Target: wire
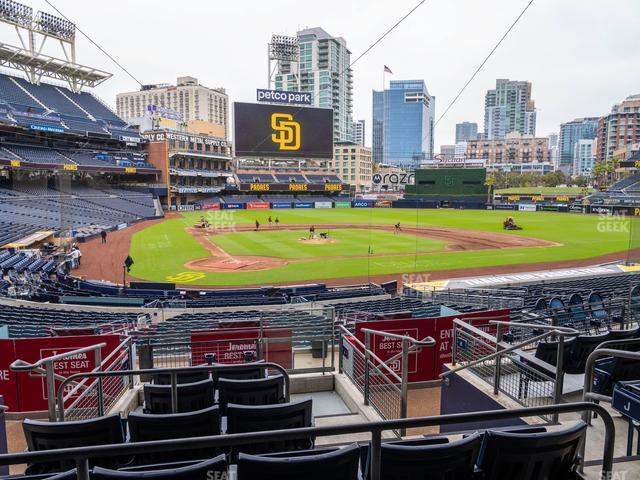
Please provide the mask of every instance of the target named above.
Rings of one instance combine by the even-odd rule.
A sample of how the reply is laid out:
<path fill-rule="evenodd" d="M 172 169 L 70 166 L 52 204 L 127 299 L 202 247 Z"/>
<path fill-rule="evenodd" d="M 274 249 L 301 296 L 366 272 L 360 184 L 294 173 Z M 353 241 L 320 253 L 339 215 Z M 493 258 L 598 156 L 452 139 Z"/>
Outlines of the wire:
<path fill-rule="evenodd" d="M 468 86 L 473 80 L 488 61 L 504 40 L 530 7 L 535 0 L 530 0 L 514 21 L 485 58 L 481 64 L 476 69 L 469 79 L 450 103 L 434 124 L 435 128 L 438 124 L 457 101 Z"/>
<path fill-rule="evenodd" d="M 143 85 L 139 80 L 120 63 L 116 59 L 103 49 L 103 48 L 81 29 L 80 29 L 77 24 L 75 26 L 77 31 L 78 31 L 104 54 L 114 63 L 130 77 L 141 86 Z M 72 22 L 69 18 L 54 5 L 52 4 L 50 0 L 45 0 L 45 2 L 67 21 Z"/>

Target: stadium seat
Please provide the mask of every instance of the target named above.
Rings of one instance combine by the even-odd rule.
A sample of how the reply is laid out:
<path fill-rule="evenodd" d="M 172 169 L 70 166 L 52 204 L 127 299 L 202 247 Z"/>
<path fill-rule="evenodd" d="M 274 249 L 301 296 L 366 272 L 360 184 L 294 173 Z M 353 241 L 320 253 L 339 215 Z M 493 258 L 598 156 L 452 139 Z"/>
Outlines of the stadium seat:
<path fill-rule="evenodd" d="M 576 338 L 572 346 L 569 357 L 565 359 L 565 372 L 572 374 L 581 374 L 585 372 L 585 368 L 588 356 L 603 342 L 609 339 L 609 333 L 602 333 L 604 334 L 590 335 L 581 335 Z"/>
<path fill-rule="evenodd" d="M 533 434 L 523 434 L 494 431 L 487 431 L 484 437 L 477 465 L 483 473 L 483 478 L 495 480 L 537 480 L 541 479 L 554 480 L 562 480 L 576 478 L 575 471 L 578 461 L 578 453 L 579 447 L 586 434 L 586 423 L 580 421 L 571 427 L 557 431 Z"/>
<path fill-rule="evenodd" d="M 266 372 L 266 368 L 262 366 L 257 366 L 250 364 L 243 367 L 239 368 L 217 370 L 212 373 L 212 375 L 217 390 L 218 386 L 218 382 L 220 378 L 235 380 L 252 380 L 265 378 Z"/>
<path fill-rule="evenodd" d="M 540 341 L 536 347 L 535 356 L 538 359 L 552 366 L 557 366 L 558 341 Z M 527 398 L 529 391 L 529 382 L 534 382 L 539 380 L 536 374 L 530 370 L 518 367 L 520 371 L 519 384 L 519 398 Z M 569 360 L 572 348 L 575 341 L 573 338 L 565 338 L 563 348 L 563 370 L 566 370 L 567 361 Z M 521 357 L 521 361 L 529 367 L 545 376 L 554 375 L 551 371 L 526 359 Z"/>
<path fill-rule="evenodd" d="M 227 478 L 227 463 L 224 455 L 219 455 L 214 458 L 190 465 L 171 468 L 171 465 L 154 465 L 158 469 L 148 470 L 124 471 L 112 470 L 98 467 L 94 468 L 90 477 L 93 480 L 141 479 L 166 480 L 213 480 L 217 478 Z"/>
<path fill-rule="evenodd" d="M 209 372 L 203 371 L 196 371 L 192 372 L 184 372 L 176 374 L 176 380 L 178 384 L 182 384 L 199 382 L 204 380 L 208 380 L 210 376 Z M 153 376 L 153 383 L 157 385 L 171 385 L 171 375 L 168 373 L 160 373 Z"/>
<path fill-rule="evenodd" d="M 307 455 L 280 458 L 264 457 L 240 453 L 237 468 L 237 480 L 269 479 L 288 480 L 358 480 L 360 452 L 358 445 L 354 444 L 335 451 L 316 453 L 311 449 Z"/>
<path fill-rule="evenodd" d="M 204 409 L 214 405 L 214 385 L 213 380 L 209 379 L 198 382 L 177 385 L 177 413 L 191 412 Z M 171 402 L 171 385 L 162 385 L 144 384 L 145 413 L 160 414 L 165 414 L 172 413 Z"/>
<path fill-rule="evenodd" d="M 615 357 L 604 357 L 596 361 L 594 372 L 593 391 L 603 395 L 612 395 L 614 384 L 619 381 L 640 380 L 640 362 L 634 359 Z"/>
<path fill-rule="evenodd" d="M 480 449 L 482 439 L 479 433 L 475 433 L 465 438 L 449 443 L 439 443 L 417 445 L 410 442 L 401 442 L 383 443 L 381 451 L 381 478 L 387 480 L 407 480 L 428 478 L 435 480 L 446 480 L 450 479 L 463 480 L 470 480 L 474 478 L 475 463 Z"/>
<path fill-rule="evenodd" d="M 214 406 L 205 409 L 192 412 L 172 414 L 148 414 L 135 412 L 129 413 L 128 424 L 129 438 L 131 442 L 138 442 L 179 438 L 185 438 L 201 436 L 211 436 L 220 434 L 220 416 L 218 407 Z M 160 454 L 146 454 L 136 456 L 136 464 L 148 464 L 168 461 L 199 460 L 212 457 L 219 452 L 209 449 L 193 449 L 191 450 L 177 450 L 173 452 L 164 452 Z"/>
<path fill-rule="evenodd" d="M 285 403 L 284 384 L 284 379 L 282 375 L 277 376 L 256 380 L 236 380 L 221 378 L 218 382 L 219 403 L 222 414 L 226 414 L 227 405 L 231 403 L 241 405 L 269 405 Z"/>
<path fill-rule="evenodd" d="M 55 423 L 26 419 L 22 422 L 28 450 L 31 451 L 52 450 L 64 448 L 97 445 L 119 444 L 124 442 L 123 424 L 118 413 L 90 420 L 70 421 Z M 26 473 L 33 474 L 56 472 L 60 472 L 76 467 L 73 461 L 61 461 L 32 464 L 28 466 Z M 118 466 L 118 460 L 113 457 L 91 459 L 91 465 L 96 465 L 113 468 Z"/>
<path fill-rule="evenodd" d="M 231 403 L 227 405 L 227 425 L 226 434 L 239 433 L 309 427 L 313 426 L 312 399 L 298 401 L 275 405 L 239 405 Z M 265 443 L 255 443 L 239 446 L 236 450 L 252 454 L 289 451 L 314 448 L 314 438 L 293 440 L 273 441 Z"/>

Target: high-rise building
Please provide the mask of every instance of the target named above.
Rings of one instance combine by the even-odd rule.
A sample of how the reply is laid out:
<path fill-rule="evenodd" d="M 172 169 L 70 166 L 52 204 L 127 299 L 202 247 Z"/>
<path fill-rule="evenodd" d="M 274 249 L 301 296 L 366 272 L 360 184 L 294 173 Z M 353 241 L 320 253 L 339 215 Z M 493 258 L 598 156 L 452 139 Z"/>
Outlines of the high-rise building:
<path fill-rule="evenodd" d="M 352 127 L 353 74 L 350 68 L 350 53 L 344 39 L 340 37 L 334 37 L 321 28 L 316 27 L 303 30 L 297 32 L 297 37 L 299 52 L 299 61 L 278 61 L 277 72 L 274 76 L 274 86 L 276 90 L 298 90 L 311 93 L 316 107 L 333 109 L 334 125 L 334 142 L 353 141 Z"/>
<path fill-rule="evenodd" d="M 363 146 L 365 145 L 365 120 L 361 119 L 353 123 L 353 142 Z"/>
<path fill-rule="evenodd" d="M 470 140 L 474 140 L 478 139 L 478 124 L 466 121 L 461 123 L 456 124 L 456 143 Z"/>
<path fill-rule="evenodd" d="M 574 143 L 572 172 L 573 176 L 590 176 L 593 170 L 595 163 L 595 157 L 596 151 L 595 147 L 596 141 L 595 139 L 581 139 Z"/>
<path fill-rule="evenodd" d="M 506 79 L 497 79 L 495 89 L 487 91 L 485 98 L 484 134 L 486 139 L 500 139 L 513 132 L 535 136 L 536 124 L 536 115 L 535 104 L 531 97 L 531 83 L 526 81 L 513 81 Z"/>
<path fill-rule="evenodd" d="M 559 165 L 559 154 L 558 143 L 559 137 L 558 133 L 553 132 L 548 135 L 549 143 L 549 161 L 553 164 L 555 169 L 557 169 Z"/>
<path fill-rule="evenodd" d="M 356 191 L 362 193 L 370 191 L 372 186 L 373 165 L 371 155 L 371 149 L 353 142 L 339 142 L 334 145 L 334 160 L 329 162 L 329 169 L 339 176 L 345 184 L 355 185 Z"/>
<path fill-rule="evenodd" d="M 435 97 L 429 94 L 424 80 L 398 80 L 390 82 L 389 88 L 382 91 L 373 91 L 373 114 L 372 145 L 374 162 L 396 165 L 411 166 L 416 166 L 423 160 L 432 158 L 434 153 L 434 138 L 433 133 L 435 105 Z"/>
<path fill-rule="evenodd" d="M 597 129 L 597 152 L 596 157 L 597 161 L 602 161 L 611 159 L 615 151 L 624 147 L 630 144 L 640 143 L 640 94 L 628 96 L 622 103 L 613 106 L 611 112 L 607 115 L 599 119 Z"/>
<path fill-rule="evenodd" d="M 575 144 L 582 139 L 591 140 L 596 137 L 598 120 L 598 117 L 586 117 L 584 118 L 579 118 L 561 124 L 558 140 L 558 168 L 564 170 L 567 174 L 574 162 L 574 154 Z"/>
<path fill-rule="evenodd" d="M 504 139 L 481 140 L 467 141 L 466 158 L 468 159 L 484 161 L 486 168 L 492 170 L 500 170 L 521 173 L 547 173 L 553 171 L 553 166 L 549 160 L 548 138 L 544 137 L 537 138 L 530 135 L 524 135 L 513 132 L 506 135 Z"/>
<path fill-rule="evenodd" d="M 200 85 L 195 77 L 184 76 L 178 78 L 175 86 L 169 84 L 143 85 L 139 91 L 116 94 L 117 115 L 134 124 L 139 124 L 145 116 L 149 107 L 154 106 L 161 109 L 168 109 L 177 112 L 185 123 L 195 120 L 205 121 L 224 127 L 224 135 L 218 135 L 226 138 L 228 134 L 228 97 L 224 88 L 211 88 Z"/>

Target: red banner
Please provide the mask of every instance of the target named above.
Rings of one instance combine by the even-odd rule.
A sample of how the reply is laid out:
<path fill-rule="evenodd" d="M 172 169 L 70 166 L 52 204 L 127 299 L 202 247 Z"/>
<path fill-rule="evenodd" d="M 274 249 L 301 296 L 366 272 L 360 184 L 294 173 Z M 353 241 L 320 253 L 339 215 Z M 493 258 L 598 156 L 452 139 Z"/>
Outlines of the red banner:
<path fill-rule="evenodd" d="M 257 359 L 256 346 L 260 337 L 260 330 L 256 328 L 231 328 L 209 331 L 194 331 L 191 336 L 192 348 L 192 365 L 200 365 L 205 363 L 205 353 L 215 353 L 218 363 L 231 364 L 245 363 L 244 356 L 245 352 L 252 352 Z M 292 354 L 291 329 L 273 329 L 263 329 L 263 337 L 270 340 L 263 342 L 264 348 L 262 357 L 265 361 L 276 363 L 287 369 L 292 368 Z"/>
<path fill-rule="evenodd" d="M 204 203 L 201 205 L 201 209 L 204 210 L 220 210 L 220 203 Z"/>
<path fill-rule="evenodd" d="M 246 209 L 249 210 L 266 210 L 270 208 L 270 203 L 266 202 L 250 202 L 246 203 Z"/>
<path fill-rule="evenodd" d="M 15 358 L 23 360 L 29 363 L 33 363 L 43 358 L 74 350 L 103 342 L 107 344 L 101 351 L 103 361 L 119 344 L 121 338 L 117 335 L 103 335 L 99 336 L 47 337 L 40 338 L 14 339 Z M 17 386 L 19 394 L 19 411 L 39 411 L 47 409 L 47 396 L 46 381 L 44 377 L 32 376 L 27 373 L 18 373 L 17 378 Z M 76 373 L 92 371 L 96 366 L 94 352 L 87 352 L 54 362 L 55 373 L 66 377 Z M 56 381 L 56 392 L 59 385 Z"/>
<path fill-rule="evenodd" d="M 510 309 L 467 313 L 450 316 L 434 318 L 418 318 L 364 321 L 356 321 L 355 332 L 357 338 L 364 343 L 364 334 L 361 329 L 366 328 L 401 335 L 406 335 L 418 340 L 431 336 L 437 343 L 432 347 L 426 347 L 409 355 L 409 382 L 436 380 L 441 372 L 443 365 L 451 361 L 453 334 L 453 322 L 455 318 L 467 320 L 473 325 L 477 326 L 488 325 L 491 320 L 509 320 Z M 371 335 L 371 349 L 382 361 L 386 361 L 401 352 L 402 346 L 401 340 L 379 335 Z M 397 358 L 388 366 L 396 373 L 401 374 L 401 359 Z M 494 328 L 490 328 L 492 334 L 496 333 Z"/>
<path fill-rule="evenodd" d="M 4 398 L 4 404 L 9 407 L 10 411 L 19 411 L 18 393 L 18 389 L 16 376 L 16 372 L 12 372 L 9 367 L 11 363 L 15 360 L 14 347 L 14 341 L 10 339 L 0 339 L 0 393 Z"/>

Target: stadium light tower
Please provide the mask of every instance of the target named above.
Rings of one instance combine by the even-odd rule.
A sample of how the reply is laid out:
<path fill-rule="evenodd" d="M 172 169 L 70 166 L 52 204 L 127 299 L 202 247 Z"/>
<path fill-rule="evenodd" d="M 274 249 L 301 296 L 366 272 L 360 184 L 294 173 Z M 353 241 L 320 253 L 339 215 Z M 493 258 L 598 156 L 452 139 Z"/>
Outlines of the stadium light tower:
<path fill-rule="evenodd" d="M 52 78 L 68 82 L 72 90 L 77 92 L 84 86 L 94 87 L 112 76 L 110 73 L 76 63 L 75 36 L 76 28 L 74 22 L 40 11 L 34 16 L 32 8 L 12 0 L 0 0 L 0 22 L 14 26 L 20 46 L 12 45 L 0 42 L 0 65 L 23 71 L 31 83 L 39 84 L 42 77 Z M 59 43 L 62 55 L 58 58 L 43 54 L 43 49 L 48 40 Z"/>
<path fill-rule="evenodd" d="M 295 90 L 299 90 L 298 64 L 299 62 L 299 45 L 297 37 L 293 36 L 276 35 L 272 35 L 271 40 L 268 44 L 268 81 L 267 88 L 272 89 L 274 73 L 285 75 L 293 74 L 295 77 Z M 288 82 L 282 86 L 284 90 L 287 90 Z"/>

